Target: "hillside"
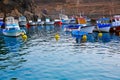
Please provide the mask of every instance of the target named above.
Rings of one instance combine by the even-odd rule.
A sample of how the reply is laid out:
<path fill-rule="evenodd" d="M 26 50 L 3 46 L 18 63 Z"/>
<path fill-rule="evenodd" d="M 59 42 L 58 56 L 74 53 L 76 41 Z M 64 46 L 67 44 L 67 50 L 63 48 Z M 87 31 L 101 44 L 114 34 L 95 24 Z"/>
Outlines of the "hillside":
<path fill-rule="evenodd" d="M 68 15 L 79 15 L 81 13 L 83 15 L 92 16 L 90 17 L 101 16 L 112 15 L 116 14 L 120 14 L 120 0 L 98 0 L 100 1 L 96 0 L 0 0 L 0 15 L 1 17 L 6 15 L 7 16 L 11 15 L 14 16 L 26 15 L 28 17 L 29 17 L 34 14 L 38 15 L 40 18 L 42 14 L 41 11 L 41 10 L 45 9 L 47 10 L 47 14 L 48 16 L 57 17 L 60 12 L 61 14 L 61 12 Z"/>
<path fill-rule="evenodd" d="M 62 9 L 62 13 L 69 15 L 79 15 L 81 13 L 85 15 L 92 16 L 100 16 L 109 15 L 120 14 L 120 0 L 66 0 L 66 2 L 52 3 L 53 2 L 45 4 L 41 3 L 39 3 L 37 7 L 39 8 L 36 10 L 40 11 L 41 8 L 45 8 L 47 9 L 49 14 L 52 15 L 52 14 L 57 15 L 61 12 Z"/>

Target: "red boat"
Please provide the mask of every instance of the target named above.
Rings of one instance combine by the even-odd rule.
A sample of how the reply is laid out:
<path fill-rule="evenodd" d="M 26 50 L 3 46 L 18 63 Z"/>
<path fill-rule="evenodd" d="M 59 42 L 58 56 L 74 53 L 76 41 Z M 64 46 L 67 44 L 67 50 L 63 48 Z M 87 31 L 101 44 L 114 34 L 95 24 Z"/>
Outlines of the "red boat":
<path fill-rule="evenodd" d="M 116 33 L 120 32 L 120 15 L 116 15 L 112 17 L 114 18 L 111 20 L 112 24 L 111 29 L 110 27 L 110 32 L 114 32 L 112 33 L 116 32 L 114 33 L 118 32 Z"/>
<path fill-rule="evenodd" d="M 57 26 L 61 26 L 62 25 L 62 21 L 60 20 L 55 20 L 54 25 Z"/>

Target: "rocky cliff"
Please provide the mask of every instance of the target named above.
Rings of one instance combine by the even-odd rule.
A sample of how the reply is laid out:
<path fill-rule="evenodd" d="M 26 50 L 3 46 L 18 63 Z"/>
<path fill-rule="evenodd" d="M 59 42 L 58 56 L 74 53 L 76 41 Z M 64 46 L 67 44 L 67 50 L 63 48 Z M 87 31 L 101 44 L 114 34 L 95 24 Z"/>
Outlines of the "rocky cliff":
<path fill-rule="evenodd" d="M 15 17 L 22 15 L 23 13 L 23 15 L 27 13 L 27 15 L 34 13 L 33 12 L 33 10 L 31 9 L 33 9 L 35 5 L 31 4 L 36 2 L 33 1 L 35 0 L 0 0 L 0 15 L 1 17 L 6 16 L 17 16 Z"/>
<path fill-rule="evenodd" d="M 95 16 L 104 16 L 109 15 L 120 14 L 120 0 L 0 0 L 0 16 L 10 16 L 10 15 L 14 16 L 27 15 L 25 16 L 29 17 L 34 14 L 38 15 L 40 18 L 43 14 L 42 10 L 43 12 L 44 8 L 47 12 L 47 15 L 45 16 L 58 17 L 59 12 L 60 13 L 63 13 L 69 15 L 79 15 L 81 13 L 82 15 L 86 15 L 94 17 Z"/>

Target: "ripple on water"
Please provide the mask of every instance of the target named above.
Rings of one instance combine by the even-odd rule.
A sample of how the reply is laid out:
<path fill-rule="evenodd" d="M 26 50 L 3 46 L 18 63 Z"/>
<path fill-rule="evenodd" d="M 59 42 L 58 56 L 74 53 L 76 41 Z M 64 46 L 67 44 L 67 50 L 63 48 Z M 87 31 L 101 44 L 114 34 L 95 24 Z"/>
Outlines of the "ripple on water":
<path fill-rule="evenodd" d="M 0 48 L 0 51 L 6 51 L 6 54 L 2 54 L 2 52 L 0 52 L 0 79 L 3 80 L 119 80 L 120 78 L 120 51 L 119 40 L 112 38 L 112 40 L 111 41 L 106 43 L 101 41 L 102 42 L 100 42 L 96 40 L 91 42 L 89 41 L 85 43 L 75 43 L 75 39 L 70 36 L 72 35 L 66 34 L 63 31 L 59 32 L 61 37 L 59 41 L 54 40 L 54 36 L 56 32 L 51 27 L 52 31 L 47 32 L 47 35 L 44 31 L 41 33 L 35 33 L 28 36 L 30 36 L 27 42 L 23 43 L 20 41 L 18 42 L 22 43 L 20 45 L 17 41 L 17 45 L 13 45 L 13 46 L 10 45 L 6 47 L 5 42 L 4 44 L 3 40 Z M 15 41 L 17 40 L 15 39 L 11 39 Z"/>

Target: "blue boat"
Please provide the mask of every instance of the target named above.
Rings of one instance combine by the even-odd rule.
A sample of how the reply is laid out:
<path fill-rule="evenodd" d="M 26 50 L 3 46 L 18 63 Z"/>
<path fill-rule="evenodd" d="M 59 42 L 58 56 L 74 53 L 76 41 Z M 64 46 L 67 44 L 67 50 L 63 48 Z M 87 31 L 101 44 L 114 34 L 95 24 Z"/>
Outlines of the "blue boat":
<path fill-rule="evenodd" d="M 0 18 L 0 29 L 3 23 L 3 18 Z"/>
<path fill-rule="evenodd" d="M 20 16 L 19 19 L 19 26 L 22 27 L 26 27 L 27 24 L 27 20 L 25 16 Z"/>
<path fill-rule="evenodd" d="M 108 32 L 109 32 L 111 27 L 110 18 L 106 18 L 104 17 L 97 20 L 97 25 L 94 30 L 95 31 Z"/>
<path fill-rule="evenodd" d="M 72 24 L 68 25 L 64 27 L 64 31 L 69 31 L 76 30 L 80 30 L 81 29 L 81 25 L 79 24 Z"/>
<path fill-rule="evenodd" d="M 5 25 L 5 29 L 2 30 L 3 35 L 6 36 L 15 37 L 19 36 L 23 33 L 26 33 L 25 30 L 21 30 L 20 28 L 17 20 L 14 20 L 14 17 L 7 17 L 6 20 Z"/>

